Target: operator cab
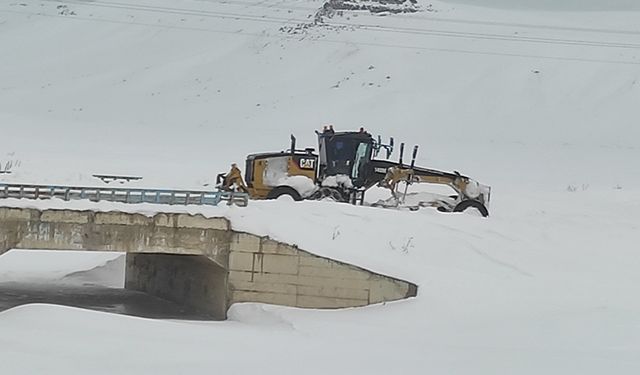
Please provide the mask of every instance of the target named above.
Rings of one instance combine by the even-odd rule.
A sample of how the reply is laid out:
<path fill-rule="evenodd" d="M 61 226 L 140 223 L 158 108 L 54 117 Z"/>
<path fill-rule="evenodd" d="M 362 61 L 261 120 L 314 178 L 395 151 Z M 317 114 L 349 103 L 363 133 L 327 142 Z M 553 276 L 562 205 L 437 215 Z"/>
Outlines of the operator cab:
<path fill-rule="evenodd" d="M 346 175 L 351 179 L 353 186 L 358 187 L 363 186 L 367 178 L 369 163 L 372 157 L 374 141 L 373 137 L 363 129 L 357 132 L 334 132 L 332 128 L 325 128 L 324 132 L 317 132 L 319 148 L 319 164 L 318 175 L 319 181 L 323 181 L 325 177 L 340 175 Z"/>

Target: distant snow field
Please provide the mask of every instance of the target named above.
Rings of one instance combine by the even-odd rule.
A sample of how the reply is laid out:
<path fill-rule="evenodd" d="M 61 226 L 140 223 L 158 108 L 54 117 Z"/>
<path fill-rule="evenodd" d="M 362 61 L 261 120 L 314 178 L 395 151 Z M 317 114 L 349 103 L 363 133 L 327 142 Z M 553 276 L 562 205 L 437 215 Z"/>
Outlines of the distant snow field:
<path fill-rule="evenodd" d="M 640 5 L 630 0 L 501 1 L 497 0 L 398 1 L 388 6 L 412 11 L 372 11 L 381 1 L 232 0 L 78 1 L 26 0 L 0 3 L 0 173 L 0 182 L 105 186 L 93 174 L 136 175 L 143 179 L 118 186 L 208 189 L 233 161 L 242 166 L 247 153 L 285 149 L 293 132 L 300 146 L 315 146 L 314 130 L 331 123 L 340 131 L 365 127 L 374 134 L 421 146 L 417 165 L 459 171 L 493 187 L 489 219 L 463 214 L 444 214 L 428 209 L 412 212 L 320 202 L 253 201 L 245 208 L 224 206 L 205 209 L 204 215 L 229 217 L 234 228 L 296 244 L 308 251 L 418 283 L 417 298 L 363 308 L 334 311 L 306 310 L 256 304 L 233 305 L 227 322 L 152 320 L 52 305 L 24 305 L 0 312 L 0 360 L 3 374 L 160 374 L 224 372 L 278 374 L 636 374 L 640 372 L 640 162 Z M 0 257 L 0 281 L 43 282 L 50 280 L 117 286 L 123 272 L 102 266 L 119 255 L 34 252 L 10 252 Z M 98 210 L 123 209 L 152 213 L 162 207 L 100 204 L 88 204 Z M 369 202 L 388 197 L 382 189 L 369 193 Z M 40 203 L 9 201 L 0 204 L 22 206 Z M 88 203 L 50 203 L 69 207 Z"/>

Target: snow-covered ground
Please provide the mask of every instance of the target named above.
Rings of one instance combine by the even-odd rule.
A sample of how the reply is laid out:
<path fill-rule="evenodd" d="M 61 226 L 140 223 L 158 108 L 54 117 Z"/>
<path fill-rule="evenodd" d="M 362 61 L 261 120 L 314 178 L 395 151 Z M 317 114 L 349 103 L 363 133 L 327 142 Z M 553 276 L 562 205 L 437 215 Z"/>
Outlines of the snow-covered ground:
<path fill-rule="evenodd" d="M 323 3 L 311 0 L 145 1 L 23 1 L 0 4 L 0 162 L 13 161 L 12 174 L 0 175 L 0 181 L 100 185 L 93 173 L 130 174 L 144 176 L 135 186 L 201 188 L 248 153 L 286 149 L 289 133 L 296 133 L 299 145 L 315 145 L 313 130 L 330 122 L 339 130 L 365 126 L 374 133 L 421 145 L 418 165 L 463 172 L 493 187 L 490 219 L 432 211 L 404 212 L 319 202 L 251 202 L 248 208 L 211 207 L 204 213 L 229 217 L 234 227 L 298 244 L 307 250 L 409 280 L 420 285 L 417 299 L 344 311 L 318 311 L 249 304 L 232 306 L 228 322 L 204 323 L 147 320 L 47 305 L 28 305 L 0 313 L 0 358 L 7 373 L 202 373 L 211 371 L 282 373 L 602 374 L 637 374 L 640 370 L 640 253 L 640 128 L 636 124 L 640 114 L 640 7 L 633 1 L 501 1 L 497 0 L 419 1 L 422 12 L 390 15 L 348 12 L 324 19 L 324 24 L 306 27 Z M 0 279 L 57 277 L 103 264 L 105 259 L 39 257 L 39 262 L 28 261 L 15 252 L 0 257 Z M 146 206 L 129 209 L 152 213 L 158 207 Z M 121 206 L 95 205 L 96 209 L 115 209 Z"/>
<path fill-rule="evenodd" d="M 13 250 L 2 256 L 0 263 L 0 281 L 6 281 L 23 283 L 34 282 L 50 282 L 55 281 L 60 282 L 81 280 L 83 274 L 101 267 L 121 257 L 122 253 L 94 253 L 71 251 L 59 252 L 35 250 Z M 91 275 L 90 279 L 100 285 L 118 287 L 123 287 L 123 270 L 118 273 L 110 273 L 108 278 L 102 278 L 95 274 Z"/>

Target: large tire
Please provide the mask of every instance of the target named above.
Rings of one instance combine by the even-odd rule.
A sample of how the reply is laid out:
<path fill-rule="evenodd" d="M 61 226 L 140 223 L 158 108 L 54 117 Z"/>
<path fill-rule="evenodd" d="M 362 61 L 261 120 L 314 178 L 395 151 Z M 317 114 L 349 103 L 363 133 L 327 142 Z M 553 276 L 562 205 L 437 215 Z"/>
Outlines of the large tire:
<path fill-rule="evenodd" d="M 489 215 L 488 209 L 480 202 L 479 202 L 475 200 L 464 200 L 456 205 L 453 210 L 453 212 L 462 212 L 470 208 L 474 208 L 478 210 L 483 217 L 488 217 Z"/>
<path fill-rule="evenodd" d="M 296 190 L 289 186 L 280 186 L 275 188 L 270 191 L 266 198 L 269 199 L 276 199 L 281 196 L 286 195 L 290 196 L 291 197 L 296 201 L 300 201 L 303 199 L 300 195 Z"/>
<path fill-rule="evenodd" d="M 312 197 L 312 199 L 319 200 L 326 199 L 328 198 L 334 201 L 339 202 L 347 202 L 341 191 L 332 187 L 321 187 Z"/>

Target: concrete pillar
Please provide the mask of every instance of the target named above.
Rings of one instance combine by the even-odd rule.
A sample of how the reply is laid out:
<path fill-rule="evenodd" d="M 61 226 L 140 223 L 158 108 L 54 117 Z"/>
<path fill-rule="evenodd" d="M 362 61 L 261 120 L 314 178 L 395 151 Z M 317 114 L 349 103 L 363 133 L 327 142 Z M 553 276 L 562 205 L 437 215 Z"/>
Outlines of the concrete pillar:
<path fill-rule="evenodd" d="M 6 218 L 7 214 L 0 209 L 0 255 L 1 255 L 10 250 L 16 248 L 20 236 L 17 234 L 24 231 L 26 224 L 17 222 Z"/>
<path fill-rule="evenodd" d="M 198 255 L 184 255 L 145 253 L 129 253 L 127 256 L 125 280 L 125 288 L 140 291 L 181 304 L 211 318 L 221 320 L 226 319 L 227 305 L 227 271 L 206 257 Z"/>

